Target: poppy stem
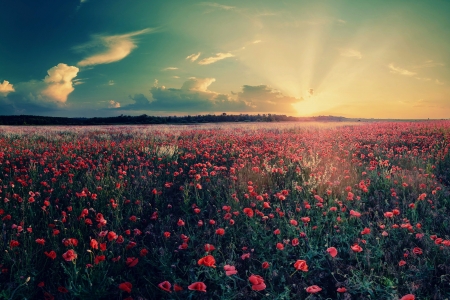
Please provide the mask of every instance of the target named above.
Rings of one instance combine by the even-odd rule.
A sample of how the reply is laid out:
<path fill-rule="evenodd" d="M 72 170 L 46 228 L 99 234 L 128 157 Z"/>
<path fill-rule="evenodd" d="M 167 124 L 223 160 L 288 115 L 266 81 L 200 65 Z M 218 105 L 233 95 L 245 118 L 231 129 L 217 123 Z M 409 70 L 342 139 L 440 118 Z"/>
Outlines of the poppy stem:
<path fill-rule="evenodd" d="M 295 270 L 290 276 L 291 277 L 299 270 Z"/>

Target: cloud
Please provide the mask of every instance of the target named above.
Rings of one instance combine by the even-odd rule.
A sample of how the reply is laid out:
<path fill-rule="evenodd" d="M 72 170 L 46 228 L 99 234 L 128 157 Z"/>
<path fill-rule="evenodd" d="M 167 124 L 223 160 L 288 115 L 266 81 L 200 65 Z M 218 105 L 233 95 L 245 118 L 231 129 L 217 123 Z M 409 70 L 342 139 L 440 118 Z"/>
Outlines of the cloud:
<path fill-rule="evenodd" d="M 232 10 L 237 8 L 233 6 L 229 6 L 216 3 L 208 2 L 204 2 L 200 4 L 206 6 L 219 9 L 224 10 Z"/>
<path fill-rule="evenodd" d="M 341 24 L 346 24 L 347 22 L 346 21 L 341 19 L 338 19 L 335 21 Z"/>
<path fill-rule="evenodd" d="M 398 74 L 406 76 L 412 76 L 417 74 L 417 73 L 409 71 L 408 70 L 397 67 L 395 67 L 392 63 L 388 65 L 389 69 L 391 70 L 390 73 Z"/>
<path fill-rule="evenodd" d="M 16 91 L 15 90 L 12 84 L 9 83 L 9 81 L 4 80 L 3 83 L 0 84 L 0 95 L 2 94 L 6 96 L 8 93 L 12 92 Z"/>
<path fill-rule="evenodd" d="M 435 83 L 439 85 L 444 85 L 444 82 L 442 82 L 437 79 L 435 79 Z"/>
<path fill-rule="evenodd" d="M 115 85 L 115 84 L 114 80 L 109 80 L 108 83 L 109 86 Z"/>
<path fill-rule="evenodd" d="M 245 85 L 242 87 L 242 91 L 237 93 L 237 100 L 244 102 L 250 111 L 271 112 L 291 112 L 295 111 L 292 106 L 292 104 L 302 101 L 302 99 L 297 99 L 297 98 L 284 95 L 282 92 L 275 89 L 267 85 L 261 85 L 255 86 Z"/>
<path fill-rule="evenodd" d="M 423 63 L 415 66 L 413 68 L 417 69 L 424 68 L 430 68 L 439 66 L 443 66 L 446 64 L 434 62 L 433 60 L 428 60 Z"/>
<path fill-rule="evenodd" d="M 137 94 L 129 97 L 134 103 L 120 107 L 121 110 L 132 110 L 137 111 L 142 110 L 153 111 L 199 112 L 279 112 L 297 114 L 291 105 L 302 100 L 285 95 L 281 92 L 266 85 L 250 86 L 252 85 L 244 85 L 239 92 L 232 92 L 228 95 L 210 90 L 210 86 L 216 81 L 215 78 L 201 78 L 191 77 L 182 84 L 180 88 L 169 88 L 155 84 L 150 90 L 152 97 L 152 101 L 142 94 Z"/>
<path fill-rule="evenodd" d="M 313 96 L 314 92 L 314 89 L 310 88 L 308 91 L 308 94 L 311 96 Z"/>
<path fill-rule="evenodd" d="M 181 78 L 178 76 L 172 76 L 172 78 L 177 79 Z"/>
<path fill-rule="evenodd" d="M 121 104 L 120 103 L 113 100 L 109 100 L 108 103 L 108 108 L 120 108 L 121 106 Z"/>
<path fill-rule="evenodd" d="M 358 51 L 353 49 L 347 48 L 341 48 L 343 49 L 339 49 L 340 55 L 346 57 L 353 57 L 359 59 L 363 58 L 362 57 L 361 53 Z"/>
<path fill-rule="evenodd" d="M 92 48 L 102 47 L 104 49 L 95 54 L 89 56 L 80 61 L 77 65 L 82 67 L 87 66 L 91 66 L 101 64 L 106 64 L 122 60 L 124 58 L 130 54 L 133 49 L 137 47 L 134 37 L 143 34 L 152 32 L 153 29 L 149 28 L 121 35 L 104 36 L 100 35 L 92 36 L 92 41 L 88 43 L 75 48 L 76 51 L 87 51 Z"/>
<path fill-rule="evenodd" d="M 199 53 L 195 53 L 190 55 L 186 57 L 186 59 L 191 61 L 192 62 L 196 61 L 199 57 L 201 54 L 201 52 L 197 52 Z"/>
<path fill-rule="evenodd" d="M 44 82 L 48 85 L 42 92 L 42 94 L 53 100 L 62 103 L 66 102 L 68 96 L 74 89 L 73 85 L 72 80 L 76 77 L 79 70 L 77 67 L 71 66 L 61 63 L 54 67 L 53 67 L 47 71 L 48 75 L 45 77 Z"/>
<path fill-rule="evenodd" d="M 163 71 L 174 70 L 178 70 L 178 68 L 176 67 L 166 67 L 168 68 L 164 68 Z"/>
<path fill-rule="evenodd" d="M 234 55 L 230 53 L 217 53 L 216 55 L 211 57 L 205 58 L 199 61 L 198 64 L 202 65 L 206 65 L 214 63 L 220 60 L 222 60 L 230 57 L 234 57 Z"/>

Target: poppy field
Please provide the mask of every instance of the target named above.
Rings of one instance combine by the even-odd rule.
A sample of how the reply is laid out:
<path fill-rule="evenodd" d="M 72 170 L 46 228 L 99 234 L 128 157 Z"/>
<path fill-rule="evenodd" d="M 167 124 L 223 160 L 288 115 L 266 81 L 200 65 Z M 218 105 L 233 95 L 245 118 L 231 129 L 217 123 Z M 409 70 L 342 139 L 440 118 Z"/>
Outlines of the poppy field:
<path fill-rule="evenodd" d="M 0 127 L 0 218 L 2 222 L 0 245 L 0 299 L 334 299 L 450 299 L 450 121 L 431 121 L 427 122 L 370 123 L 335 126 L 305 126 L 294 123 L 182 126 Z"/>

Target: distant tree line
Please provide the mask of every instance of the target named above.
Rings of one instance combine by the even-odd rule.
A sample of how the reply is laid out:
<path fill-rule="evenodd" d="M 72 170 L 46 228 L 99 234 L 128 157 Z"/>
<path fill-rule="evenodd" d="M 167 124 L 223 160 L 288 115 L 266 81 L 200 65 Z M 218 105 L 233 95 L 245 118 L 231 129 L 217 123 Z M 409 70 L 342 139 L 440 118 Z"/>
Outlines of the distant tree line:
<path fill-rule="evenodd" d="M 0 125 L 93 125 L 148 124 L 185 124 L 208 123 L 235 122 L 275 122 L 298 121 L 346 121 L 344 117 L 327 116 L 307 117 L 295 117 L 283 115 L 271 114 L 259 114 L 255 115 L 243 114 L 239 114 L 235 115 L 223 113 L 218 115 L 210 114 L 206 115 L 168 116 L 149 116 L 145 114 L 138 116 L 132 116 L 122 115 L 114 117 L 75 118 L 38 116 L 28 115 L 14 115 L 0 116 Z"/>

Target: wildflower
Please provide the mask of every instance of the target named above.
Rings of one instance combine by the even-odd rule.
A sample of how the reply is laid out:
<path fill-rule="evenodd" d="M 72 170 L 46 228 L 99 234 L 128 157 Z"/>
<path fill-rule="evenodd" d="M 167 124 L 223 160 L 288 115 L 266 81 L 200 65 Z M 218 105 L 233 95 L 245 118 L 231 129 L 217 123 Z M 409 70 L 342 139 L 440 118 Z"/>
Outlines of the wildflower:
<path fill-rule="evenodd" d="M 189 291 L 190 290 L 204 292 L 206 292 L 206 288 L 207 286 L 202 282 L 195 282 L 188 286 Z"/>
<path fill-rule="evenodd" d="M 264 280 L 261 276 L 257 275 L 251 275 L 249 278 L 249 280 L 252 285 L 252 290 L 259 291 L 264 290 L 266 287 Z"/>
<path fill-rule="evenodd" d="M 215 232 L 217 235 L 224 235 L 225 234 L 225 230 L 222 228 L 217 229 Z"/>
<path fill-rule="evenodd" d="M 61 256 L 67 261 L 72 261 L 76 259 L 77 259 L 77 255 L 74 250 L 70 249 Z"/>
<path fill-rule="evenodd" d="M 365 230 L 361 231 L 361 235 L 363 235 L 370 234 L 371 230 L 369 228 L 365 228 L 363 229 Z"/>
<path fill-rule="evenodd" d="M 423 252 L 421 248 L 417 247 L 416 246 L 413 250 L 413 253 L 417 255 L 421 255 Z"/>
<path fill-rule="evenodd" d="M 402 260 L 397 264 L 400 266 L 406 265 L 406 261 Z"/>
<path fill-rule="evenodd" d="M 94 260 L 95 265 L 96 264 L 98 264 L 102 261 L 105 261 L 106 258 L 105 255 L 98 255 L 100 256 L 96 256 Z"/>
<path fill-rule="evenodd" d="M 128 293 L 131 293 L 132 288 L 132 284 L 129 282 L 124 282 L 120 284 L 119 285 L 119 289 Z"/>
<path fill-rule="evenodd" d="M 311 293 L 317 293 L 321 291 L 323 289 L 321 288 L 320 287 L 316 285 L 311 285 L 313 286 L 308 286 L 310 287 L 306 288 L 306 292 Z"/>
<path fill-rule="evenodd" d="M 207 252 L 210 252 L 216 249 L 213 245 L 209 244 L 205 244 L 204 246 L 204 250 Z"/>
<path fill-rule="evenodd" d="M 298 224 L 298 222 L 296 220 L 292 219 L 288 222 L 292 225 L 295 226 L 299 225 Z"/>
<path fill-rule="evenodd" d="M 10 243 L 10 247 L 11 249 L 15 247 L 17 247 L 21 244 L 19 242 L 15 240 L 11 240 Z"/>
<path fill-rule="evenodd" d="M 330 247 L 326 250 L 330 255 L 330 256 L 334 258 L 336 255 L 337 257 L 338 252 L 336 248 L 334 247 Z"/>
<path fill-rule="evenodd" d="M 278 250 L 283 250 L 284 249 L 284 245 L 282 243 L 278 243 L 277 242 L 276 247 Z"/>
<path fill-rule="evenodd" d="M 58 286 L 58 291 L 61 293 L 68 293 L 68 290 L 64 287 L 60 286 L 59 288 Z"/>
<path fill-rule="evenodd" d="M 274 230 L 274 234 L 277 235 L 279 235 L 281 233 L 279 229 L 275 229 L 277 230 Z"/>
<path fill-rule="evenodd" d="M 308 270 L 308 266 L 305 260 L 297 260 L 294 264 L 294 268 L 297 270 L 302 270 L 300 271 L 307 272 Z"/>
<path fill-rule="evenodd" d="M 355 252 L 361 252 L 364 250 L 357 244 L 355 244 L 351 246 L 351 249 Z"/>
<path fill-rule="evenodd" d="M 405 295 L 401 298 L 399 299 L 402 300 L 415 300 L 415 296 L 412 294 L 409 294 Z"/>
<path fill-rule="evenodd" d="M 185 224 L 185 222 L 181 219 L 179 219 L 177 223 L 178 226 L 184 226 Z"/>
<path fill-rule="evenodd" d="M 43 253 L 46 255 L 46 256 L 54 260 L 56 257 L 57 256 L 55 251 L 51 250 L 53 251 L 47 252 L 47 251 Z"/>
<path fill-rule="evenodd" d="M 229 276 L 237 274 L 237 272 L 235 268 L 235 266 L 225 265 L 224 268 L 225 271 L 227 276 Z"/>
<path fill-rule="evenodd" d="M 41 245 L 44 245 L 45 243 L 45 239 L 37 239 L 35 240 L 36 242 L 37 243 Z"/>
<path fill-rule="evenodd" d="M 250 253 L 245 253 L 241 255 L 241 259 L 244 260 L 250 258 Z"/>
<path fill-rule="evenodd" d="M 140 256 L 143 257 L 147 255 L 148 254 L 148 250 L 144 248 L 145 249 L 141 249 L 140 252 Z"/>
<path fill-rule="evenodd" d="M 298 238 L 294 238 L 291 242 L 292 246 L 298 246 L 299 245 L 299 241 Z"/>
<path fill-rule="evenodd" d="M 360 217 L 361 215 L 362 214 L 358 212 L 353 210 L 350 210 L 350 215 L 356 217 Z"/>
<path fill-rule="evenodd" d="M 337 289 L 337 292 L 342 293 L 344 293 L 348 290 L 344 287 L 341 287 Z"/>
<path fill-rule="evenodd" d="M 252 218 L 254 215 L 254 211 L 250 208 L 244 208 L 243 211 L 248 217 Z"/>
<path fill-rule="evenodd" d="M 203 265 L 209 267 L 215 268 L 216 267 L 215 264 L 216 262 L 213 256 L 212 255 L 208 255 L 198 260 L 198 265 Z"/>
<path fill-rule="evenodd" d="M 126 260 L 126 265 L 131 268 L 132 267 L 136 266 L 138 262 L 138 258 L 132 257 L 128 257 Z"/>
<path fill-rule="evenodd" d="M 117 234 L 115 232 L 111 231 L 109 233 L 108 231 L 107 238 L 109 241 L 112 241 L 118 238 Z"/>
<path fill-rule="evenodd" d="M 178 292 L 183 290 L 183 289 L 180 285 L 176 284 L 174 284 L 173 288 L 175 292 Z"/>
<path fill-rule="evenodd" d="M 159 282 L 158 287 L 161 289 L 167 292 L 171 293 L 170 288 L 171 288 L 171 284 L 167 281 L 164 281 L 160 283 Z"/>
<path fill-rule="evenodd" d="M 93 249 L 98 249 L 98 244 L 97 240 L 93 239 L 91 239 L 90 242 L 90 247 Z"/>
<path fill-rule="evenodd" d="M 269 263 L 266 261 L 262 263 L 262 268 L 265 269 L 269 268 L 270 264 L 269 266 Z"/>

